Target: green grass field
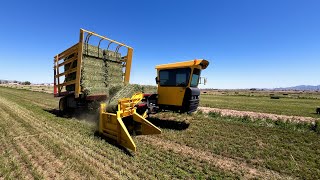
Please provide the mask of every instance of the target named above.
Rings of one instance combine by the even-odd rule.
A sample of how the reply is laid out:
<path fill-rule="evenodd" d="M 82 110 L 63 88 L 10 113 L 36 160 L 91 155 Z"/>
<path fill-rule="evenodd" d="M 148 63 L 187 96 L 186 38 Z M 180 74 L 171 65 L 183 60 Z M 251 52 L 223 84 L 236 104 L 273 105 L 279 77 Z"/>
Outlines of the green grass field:
<path fill-rule="evenodd" d="M 251 90 L 247 89 L 229 90 L 207 90 L 203 89 L 200 91 L 204 94 L 218 95 L 237 96 L 253 96 L 258 97 L 256 96 L 265 97 L 269 97 L 272 95 L 281 97 L 286 98 L 295 98 L 314 99 L 320 99 L 320 92 L 318 91 L 301 91 L 289 90 L 285 91 L 267 90 Z"/>
<path fill-rule="evenodd" d="M 266 96 L 249 96 L 227 95 L 221 95 L 205 94 L 201 95 L 200 105 L 202 106 L 218 108 L 248 111 L 269 113 L 285 115 L 290 115 L 312 117 L 320 117 L 320 116 L 315 113 L 316 106 L 320 106 L 320 99 L 302 98 L 303 99 L 293 98 L 287 98 L 283 97 L 279 99 L 272 99 Z"/>
<path fill-rule="evenodd" d="M 308 125 L 303 126 L 293 124 L 287 125 L 271 122 L 252 121 L 245 119 L 199 114 L 188 115 L 169 113 L 160 113 L 148 119 L 163 130 L 161 135 L 143 136 L 134 137 L 137 147 L 137 153 L 129 152 L 110 144 L 100 137 L 94 135 L 95 124 L 82 118 L 69 118 L 57 117 L 51 110 L 57 108 L 58 99 L 53 98 L 50 94 L 0 87 L 0 178 L 11 179 L 28 179 L 32 178 L 41 179 L 55 178 L 82 179 L 94 178 L 103 179 L 107 178 L 114 179 L 221 179 L 255 178 L 286 179 L 294 178 L 320 179 L 320 150 L 319 135 Z"/>
<path fill-rule="evenodd" d="M 7 87 L 17 89 L 22 89 L 31 91 L 42 92 L 49 93 L 53 93 L 53 86 L 37 85 L 16 85 L 4 84 L 0 84 L 0 87 Z"/>

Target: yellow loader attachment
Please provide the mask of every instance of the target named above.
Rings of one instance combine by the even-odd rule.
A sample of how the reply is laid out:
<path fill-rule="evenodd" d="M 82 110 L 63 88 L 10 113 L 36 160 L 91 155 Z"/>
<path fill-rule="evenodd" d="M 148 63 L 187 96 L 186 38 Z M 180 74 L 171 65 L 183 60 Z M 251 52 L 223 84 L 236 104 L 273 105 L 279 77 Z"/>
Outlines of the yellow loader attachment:
<path fill-rule="evenodd" d="M 161 134 L 161 130 L 145 119 L 146 115 L 146 111 L 142 116 L 136 112 L 136 104 L 140 102 L 143 98 L 143 93 L 138 93 L 129 98 L 123 98 L 118 101 L 118 109 L 116 113 L 110 113 L 105 111 L 107 106 L 104 102 L 100 106 L 99 132 L 99 133 L 111 139 L 115 140 L 118 144 L 131 150 L 136 151 L 136 146 L 130 135 L 130 133 L 137 135 Z"/>

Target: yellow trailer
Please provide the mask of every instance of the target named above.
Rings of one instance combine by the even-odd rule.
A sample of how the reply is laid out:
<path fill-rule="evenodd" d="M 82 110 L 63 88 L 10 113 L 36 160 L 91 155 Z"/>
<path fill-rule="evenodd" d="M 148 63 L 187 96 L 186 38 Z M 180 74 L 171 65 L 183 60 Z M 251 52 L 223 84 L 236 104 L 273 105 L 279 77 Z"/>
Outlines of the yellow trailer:
<path fill-rule="evenodd" d="M 111 44 L 115 44 L 117 45 L 114 51 L 117 53 L 122 46 L 127 49 L 125 56 L 121 57 L 121 61 L 123 68 L 123 83 L 125 84 L 129 83 L 133 51 L 133 48 L 124 44 L 108 38 L 97 34 L 88 30 L 80 29 L 80 35 L 79 42 L 62 52 L 58 54 L 54 57 L 54 97 L 62 97 L 59 104 L 59 108 L 63 111 L 70 108 L 77 108 L 77 103 L 88 101 L 97 100 L 103 100 L 107 96 L 102 94 L 86 96 L 82 89 L 80 85 L 81 73 L 82 66 L 83 62 L 83 57 L 87 55 L 84 53 L 85 49 L 89 44 L 89 41 L 92 36 L 94 36 L 100 39 L 98 43 L 95 47 L 99 49 L 102 42 L 107 41 L 108 45 L 108 50 Z M 73 75 L 71 74 L 75 74 L 75 78 L 70 81 L 67 77 Z M 66 86 L 74 86 L 73 90 L 68 90 Z M 64 66 L 72 67 L 67 70 L 63 69 Z M 99 58 L 103 59 L 103 55 L 98 54 Z"/>

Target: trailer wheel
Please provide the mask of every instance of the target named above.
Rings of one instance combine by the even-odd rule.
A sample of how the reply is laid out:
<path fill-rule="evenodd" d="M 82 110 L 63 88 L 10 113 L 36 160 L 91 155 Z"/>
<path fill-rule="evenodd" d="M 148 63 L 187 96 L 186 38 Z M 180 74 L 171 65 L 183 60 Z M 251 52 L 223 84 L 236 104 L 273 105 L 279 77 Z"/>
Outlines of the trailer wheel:
<path fill-rule="evenodd" d="M 60 97 L 59 104 L 59 110 L 61 114 L 62 114 L 66 113 L 67 109 L 67 104 L 66 99 L 67 98 L 63 97 L 61 99 Z"/>

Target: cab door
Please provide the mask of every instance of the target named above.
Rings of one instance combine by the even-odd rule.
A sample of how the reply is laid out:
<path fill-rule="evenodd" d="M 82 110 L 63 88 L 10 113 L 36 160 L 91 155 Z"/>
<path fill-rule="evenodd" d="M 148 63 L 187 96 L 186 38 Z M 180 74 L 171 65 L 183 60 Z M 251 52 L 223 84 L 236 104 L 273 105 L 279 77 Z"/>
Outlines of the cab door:
<path fill-rule="evenodd" d="M 182 106 L 183 101 L 186 89 L 189 83 L 190 74 L 191 72 L 191 68 L 177 68 L 175 69 L 163 69 L 158 71 L 158 104 L 164 105 L 175 106 Z"/>

